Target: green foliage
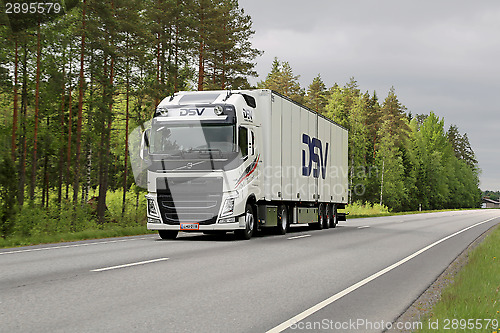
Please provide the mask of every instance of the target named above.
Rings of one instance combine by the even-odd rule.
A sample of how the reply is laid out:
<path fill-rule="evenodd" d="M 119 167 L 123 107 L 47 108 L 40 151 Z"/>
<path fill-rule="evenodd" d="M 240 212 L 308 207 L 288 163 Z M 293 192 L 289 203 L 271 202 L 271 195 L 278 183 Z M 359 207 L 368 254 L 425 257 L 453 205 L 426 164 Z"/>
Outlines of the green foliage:
<path fill-rule="evenodd" d="M 482 192 L 482 197 L 484 197 L 488 198 L 492 200 L 499 201 L 500 199 L 500 191 L 493 191 L 487 190 Z"/>
<path fill-rule="evenodd" d="M 13 163 L 10 157 L 3 152 L 0 156 L 0 237 L 3 238 L 10 234 L 14 225 L 12 218 L 14 216 L 16 209 L 16 196 L 17 192 L 16 171 Z"/>
<path fill-rule="evenodd" d="M 318 76 L 313 79 L 312 83 L 308 86 L 307 93 L 305 97 L 305 105 L 319 113 L 323 114 L 325 111 L 325 107 L 327 103 L 327 93 L 326 86 L 322 80 L 319 73 Z"/>
<path fill-rule="evenodd" d="M 122 198 L 123 192 L 120 190 L 109 192 L 107 196 L 108 202 L 106 215 L 107 223 L 103 224 L 98 223 L 95 206 L 91 204 L 75 205 L 65 201 L 61 207 L 52 204 L 49 209 L 38 206 L 25 206 L 20 210 L 11 210 L 8 233 L 3 235 L 5 246 L 14 245 L 24 245 L 65 240 L 70 240 L 138 234 L 147 233 L 145 225 L 146 221 L 144 190 L 136 189 L 134 185 L 132 190 L 127 193 L 125 212 L 122 216 Z"/>
<path fill-rule="evenodd" d="M 271 72 L 267 75 L 266 80 L 258 83 L 257 87 L 264 89 L 271 89 L 299 103 L 303 103 L 305 93 L 301 87 L 298 80 L 300 76 L 295 76 L 290 65 L 287 61 L 279 61 L 276 57 L 273 62 Z"/>
<path fill-rule="evenodd" d="M 455 125 L 446 132 L 444 128 L 444 119 L 440 119 L 434 112 L 412 116 L 398 99 L 394 86 L 390 89 L 383 103 L 379 102 L 377 94 L 361 93 L 357 81 L 353 78 L 341 88 L 337 83 L 327 90 L 319 74 L 308 87 L 308 92 L 305 98 L 298 82 L 298 76 L 293 75 L 288 63 L 282 62 L 275 58 L 266 80 L 259 83 L 258 88 L 269 88 L 279 92 L 299 102 L 304 101 L 306 105 L 332 119 L 349 131 L 348 152 L 349 204 L 354 205 L 357 201 L 382 204 L 394 211 L 409 211 L 466 208 L 479 208 L 481 201 L 481 193 L 478 187 L 480 170 L 466 134 L 461 135 Z"/>
<path fill-rule="evenodd" d="M 377 203 L 363 203 L 360 201 L 356 201 L 351 204 L 344 210 L 340 210 L 340 212 L 348 212 L 349 214 L 347 217 L 351 218 L 356 217 L 363 217 L 383 215 L 389 215 L 389 210 L 387 206 L 381 205 Z"/>
<path fill-rule="evenodd" d="M 220 89 L 248 87 L 247 77 L 256 75 L 253 60 L 262 53 L 253 47 L 250 39 L 253 34 L 251 18 L 240 8 L 237 0 L 142 1 L 138 0 L 64 0 L 61 15 L 42 16 L 30 15 L 0 15 L 0 121 L 9 128 L 1 128 L 6 147 L 0 157 L 0 167 L 5 178 L 0 186 L 0 194 L 5 198 L 0 205 L 3 236 L 13 232 L 15 206 L 11 208 L 13 198 L 17 198 L 19 214 L 23 214 L 34 205 L 52 212 L 52 207 L 64 205 L 64 201 L 72 199 L 75 206 L 87 201 L 93 194 L 98 196 L 99 220 L 102 225 L 111 220 L 120 220 L 122 208 L 126 204 L 124 217 L 131 217 L 128 205 L 135 207 L 135 193 L 125 196 L 125 202 L 106 197 L 120 189 L 129 190 L 134 182 L 130 163 L 126 164 L 126 126 L 130 130 L 148 120 L 159 101 L 177 91 L 193 89 L 197 77 L 202 79 L 202 88 Z M 115 217 L 106 217 L 105 207 L 116 205 Z M 27 203 L 24 199 L 27 186 L 34 194 Z M 139 219 L 142 213 L 137 212 L 131 222 Z M 50 213 L 49 218 L 57 218 L 57 213 Z M 10 193 L 17 187 L 17 193 Z"/>

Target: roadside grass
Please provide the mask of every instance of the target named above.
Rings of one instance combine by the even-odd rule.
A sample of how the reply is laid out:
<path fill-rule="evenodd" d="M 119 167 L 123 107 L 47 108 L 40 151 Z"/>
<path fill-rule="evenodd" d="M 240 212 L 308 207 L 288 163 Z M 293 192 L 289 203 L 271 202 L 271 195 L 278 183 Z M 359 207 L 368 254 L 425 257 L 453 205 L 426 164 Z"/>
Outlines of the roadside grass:
<path fill-rule="evenodd" d="M 45 244 L 77 241 L 93 239 L 132 236 L 152 233 L 152 231 L 147 230 L 145 226 L 117 227 L 116 226 L 103 229 L 92 229 L 76 232 L 69 232 L 57 234 L 41 234 L 28 237 L 15 236 L 4 239 L 0 239 L 0 248 L 5 248 Z"/>
<path fill-rule="evenodd" d="M 138 235 L 152 233 L 146 228 L 145 197 L 139 193 L 127 193 L 125 211 L 122 215 L 122 190 L 107 192 L 107 203 L 106 222 L 101 224 L 97 222 L 95 210 L 91 204 L 75 205 L 68 201 L 62 203 L 61 208 L 52 203 L 50 209 L 26 205 L 16 212 L 9 223 L 9 233 L 5 238 L 0 237 L 0 248 L 14 247 L 92 239 Z M 91 197 L 97 193 L 91 193 Z"/>
<path fill-rule="evenodd" d="M 497 226 L 469 255 L 468 262 L 464 268 L 458 273 L 453 283 L 444 289 L 441 296 L 441 300 L 435 305 L 430 314 L 422 323 L 423 328 L 417 333 L 456 332 L 486 332 L 493 333 L 500 332 L 500 226 Z"/>
<path fill-rule="evenodd" d="M 377 217 L 389 216 L 406 215 L 418 214 L 438 212 L 454 211 L 473 210 L 478 208 L 469 209 L 465 208 L 457 209 L 428 210 L 422 211 L 417 211 L 395 212 L 390 211 L 385 205 L 366 203 L 362 203 L 358 201 L 351 204 L 344 210 L 339 210 L 340 213 L 349 213 L 347 216 L 348 219 L 358 218 Z"/>

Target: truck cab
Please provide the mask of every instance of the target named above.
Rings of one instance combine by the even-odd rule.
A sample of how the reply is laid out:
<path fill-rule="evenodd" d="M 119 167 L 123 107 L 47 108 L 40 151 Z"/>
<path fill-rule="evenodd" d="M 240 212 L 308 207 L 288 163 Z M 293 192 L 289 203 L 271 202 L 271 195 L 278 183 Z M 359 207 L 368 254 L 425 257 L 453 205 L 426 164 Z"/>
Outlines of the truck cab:
<path fill-rule="evenodd" d="M 148 193 L 147 197 L 147 227 L 151 230 L 157 230 L 162 238 L 176 238 L 178 231 L 215 232 L 234 231 L 243 238 L 250 238 L 256 227 L 256 222 L 253 205 L 256 199 L 256 192 L 259 188 L 259 164 L 260 160 L 258 134 L 260 128 L 255 97 L 249 92 L 213 91 L 197 92 L 180 92 L 164 99 L 157 107 L 149 129 L 144 132 L 141 154 L 142 158 L 148 161 L 147 180 Z"/>

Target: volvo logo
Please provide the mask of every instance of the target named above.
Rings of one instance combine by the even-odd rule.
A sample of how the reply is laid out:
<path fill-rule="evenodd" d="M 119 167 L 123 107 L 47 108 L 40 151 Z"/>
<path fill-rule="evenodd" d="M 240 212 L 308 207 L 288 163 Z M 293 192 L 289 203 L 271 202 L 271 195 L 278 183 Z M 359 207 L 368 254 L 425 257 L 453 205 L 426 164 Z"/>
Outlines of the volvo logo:
<path fill-rule="evenodd" d="M 193 167 L 197 165 L 206 162 L 204 161 L 199 161 L 201 162 L 197 162 L 195 163 L 189 162 L 185 165 L 174 169 L 173 170 L 192 169 Z"/>

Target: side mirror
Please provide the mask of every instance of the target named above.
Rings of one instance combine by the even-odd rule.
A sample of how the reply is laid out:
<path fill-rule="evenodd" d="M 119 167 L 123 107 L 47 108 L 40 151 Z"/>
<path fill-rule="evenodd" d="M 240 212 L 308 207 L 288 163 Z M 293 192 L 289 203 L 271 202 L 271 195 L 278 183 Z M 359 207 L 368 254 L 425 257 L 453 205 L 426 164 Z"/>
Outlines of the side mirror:
<path fill-rule="evenodd" d="M 141 144 L 140 157 L 143 161 L 148 157 L 149 153 L 150 139 L 149 141 L 150 135 L 150 129 L 146 129 L 143 133 L 142 136 Z"/>

